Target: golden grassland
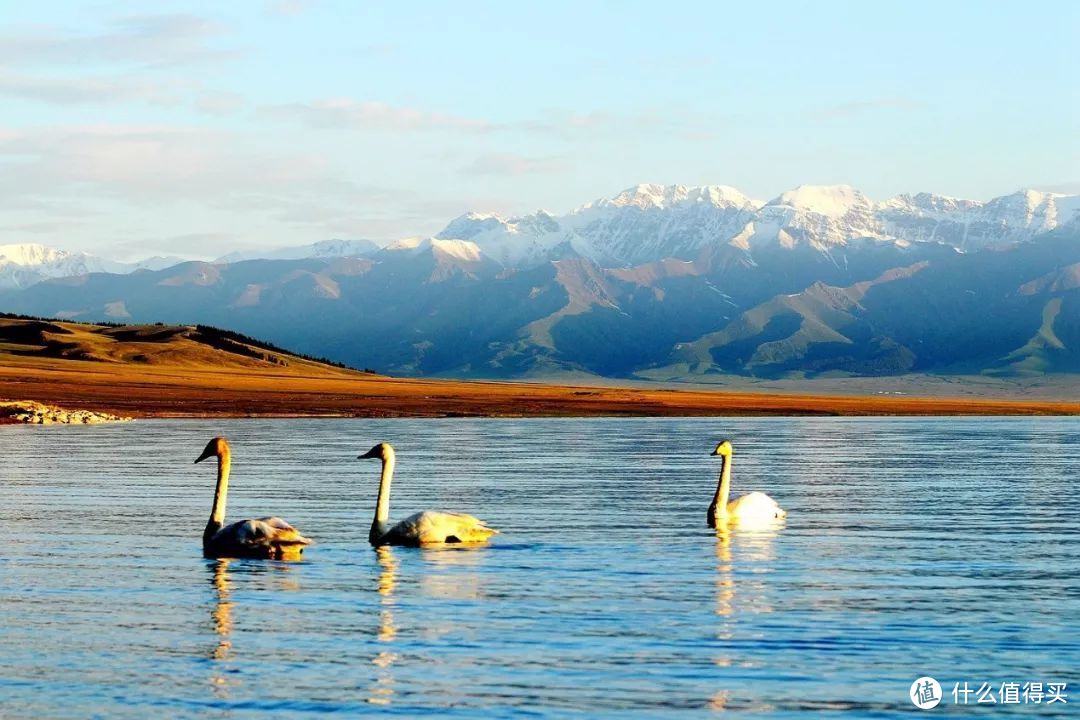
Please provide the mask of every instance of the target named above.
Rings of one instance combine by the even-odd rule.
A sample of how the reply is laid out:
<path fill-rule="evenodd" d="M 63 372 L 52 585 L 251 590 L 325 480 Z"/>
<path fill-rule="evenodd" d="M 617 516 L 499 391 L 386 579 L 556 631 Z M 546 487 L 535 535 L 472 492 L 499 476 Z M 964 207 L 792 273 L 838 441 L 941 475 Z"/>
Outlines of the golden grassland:
<path fill-rule="evenodd" d="M 394 378 L 353 371 L 234 340 L 209 340 L 191 326 L 126 326 L 114 328 L 66 322 L 0 319 L 0 398 L 21 399 L 137 417 L 353 416 L 357 417 L 434 416 L 586 416 L 861 415 L 975 415 L 1080 414 L 1080 403 L 1036 400 L 825 395 L 532 384 L 520 382 L 484 382 Z"/>

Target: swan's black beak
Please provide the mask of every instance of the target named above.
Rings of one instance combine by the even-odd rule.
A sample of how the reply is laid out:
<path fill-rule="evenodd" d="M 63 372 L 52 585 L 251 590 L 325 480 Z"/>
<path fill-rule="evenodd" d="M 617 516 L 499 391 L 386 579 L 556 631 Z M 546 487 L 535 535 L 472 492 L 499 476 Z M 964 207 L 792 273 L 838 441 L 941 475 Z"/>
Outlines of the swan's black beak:
<path fill-rule="evenodd" d="M 208 448 L 203 451 L 203 453 L 193 462 L 196 464 L 211 457 L 215 457 L 215 453 L 212 449 Z"/>
<path fill-rule="evenodd" d="M 357 459 L 365 459 L 380 458 L 379 448 L 375 447 L 370 450 L 364 454 L 357 456 Z"/>
<path fill-rule="evenodd" d="M 720 454 L 715 448 L 710 454 L 710 456 L 716 456 L 720 455 Z"/>

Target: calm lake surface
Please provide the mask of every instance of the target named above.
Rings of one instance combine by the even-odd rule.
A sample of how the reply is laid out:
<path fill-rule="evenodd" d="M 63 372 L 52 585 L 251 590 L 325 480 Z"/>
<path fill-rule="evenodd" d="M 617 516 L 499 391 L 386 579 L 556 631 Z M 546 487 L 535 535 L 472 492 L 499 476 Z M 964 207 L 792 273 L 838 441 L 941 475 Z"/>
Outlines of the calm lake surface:
<path fill-rule="evenodd" d="M 1068 682 L 1069 704 L 996 707 L 1039 717 L 1072 714 L 1080 700 L 1080 514 L 1080 420 L 1076 419 L 725 419 L 331 420 L 148 421 L 99 427 L 0 428 L 4 468 L 0 488 L 0 717 L 234 717 L 431 712 L 449 716 L 703 715 L 722 710 L 798 718 L 817 710 L 884 718 L 910 715 L 909 686 L 917 676 L 935 676 L 946 696 L 936 713 L 973 713 L 952 703 L 953 683 Z M 213 434 L 229 436 L 234 457 L 228 519 L 277 513 L 317 541 L 302 563 L 203 560 L 199 544 L 213 495 L 214 463 L 191 464 Z M 427 508 L 472 512 L 503 532 L 482 549 L 372 549 L 367 543 L 380 466 L 354 458 L 384 439 L 399 450 L 390 519 Z M 784 528 L 719 537 L 704 524 L 720 464 L 708 454 L 723 436 L 735 442 L 733 494 L 765 490 L 790 512 Z"/>

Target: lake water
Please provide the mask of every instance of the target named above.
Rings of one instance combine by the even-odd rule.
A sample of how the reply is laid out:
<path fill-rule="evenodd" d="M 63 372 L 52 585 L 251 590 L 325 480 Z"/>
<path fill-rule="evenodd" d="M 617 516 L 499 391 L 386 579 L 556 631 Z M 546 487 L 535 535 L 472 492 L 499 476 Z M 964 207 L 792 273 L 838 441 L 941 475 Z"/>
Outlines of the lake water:
<path fill-rule="evenodd" d="M 953 703 L 953 684 L 1066 682 L 1069 704 L 999 706 L 1043 718 L 1071 712 L 1080 701 L 1080 524 L 1075 497 L 1080 479 L 1080 419 L 715 419 L 268 420 L 150 421 L 98 427 L 5 427 L 0 432 L 4 470 L 0 487 L 0 717 L 288 716 L 386 712 L 474 717 L 705 715 L 722 710 L 792 718 L 824 710 L 877 718 L 910 715 L 909 686 L 920 675 L 936 677 L 946 697 L 936 712 L 971 713 Z M 203 560 L 199 543 L 213 497 L 214 467 L 191 463 L 214 434 L 228 435 L 235 453 L 229 519 L 278 513 L 317 541 L 301 563 Z M 504 533 L 481 549 L 373 549 L 366 543 L 378 482 L 378 463 L 354 458 L 383 439 L 399 450 L 391 519 L 429 508 L 476 514 Z M 719 537 L 704 524 L 719 465 L 708 453 L 722 436 L 735 442 L 733 493 L 765 490 L 790 512 L 784 528 Z"/>

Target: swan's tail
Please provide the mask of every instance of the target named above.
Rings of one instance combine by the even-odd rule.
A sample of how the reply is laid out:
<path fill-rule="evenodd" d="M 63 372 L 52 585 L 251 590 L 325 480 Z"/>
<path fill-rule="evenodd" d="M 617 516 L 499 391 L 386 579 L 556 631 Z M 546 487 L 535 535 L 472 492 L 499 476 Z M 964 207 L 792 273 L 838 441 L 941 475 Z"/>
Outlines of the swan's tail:
<path fill-rule="evenodd" d="M 297 533 L 293 535 L 289 535 L 282 533 L 272 539 L 273 544 L 285 546 L 304 546 L 314 544 L 314 541 Z"/>
<path fill-rule="evenodd" d="M 480 522 L 465 532 L 466 538 L 461 538 L 465 542 L 482 542 L 494 535 L 499 534 L 498 530 L 487 526 Z"/>

